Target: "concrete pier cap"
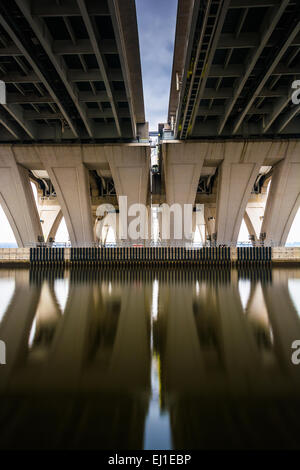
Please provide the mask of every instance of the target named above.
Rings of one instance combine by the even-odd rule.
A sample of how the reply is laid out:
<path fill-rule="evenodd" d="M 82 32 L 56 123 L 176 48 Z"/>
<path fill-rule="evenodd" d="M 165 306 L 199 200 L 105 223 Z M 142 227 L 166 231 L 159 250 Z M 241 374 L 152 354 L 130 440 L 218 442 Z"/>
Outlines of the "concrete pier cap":
<path fill-rule="evenodd" d="M 217 245 L 236 245 L 242 221 L 245 216 L 247 205 L 254 190 L 254 185 L 263 166 L 272 167 L 272 180 L 264 214 L 261 231 L 264 236 L 265 244 L 272 244 L 278 246 L 284 246 L 291 226 L 300 204 L 300 141 L 296 139 L 274 140 L 269 139 L 259 140 L 250 140 L 240 139 L 232 141 L 192 140 L 188 141 L 168 140 L 162 141 L 163 176 L 165 184 L 166 200 L 168 204 L 195 204 L 196 200 L 198 183 L 201 176 L 213 168 L 216 176 L 216 191 L 215 210 L 212 204 L 208 204 L 204 211 L 214 215 L 206 218 L 206 229 L 211 235 Z"/>
<path fill-rule="evenodd" d="M 216 245 L 236 245 L 242 221 L 245 219 L 248 227 L 253 227 L 255 242 L 262 238 L 266 245 L 284 246 L 290 229 L 300 204 L 300 141 L 295 139 L 285 140 L 240 140 L 230 141 L 182 141 L 170 140 L 161 142 L 162 182 L 165 188 L 165 198 L 161 199 L 171 213 L 169 231 L 169 242 L 183 243 L 191 242 L 196 225 L 195 214 L 188 220 L 184 215 L 185 206 L 190 206 L 195 210 L 195 204 L 204 200 L 204 212 L 199 223 Z M 129 216 L 125 220 L 117 214 L 118 224 L 116 239 L 127 239 L 129 226 L 134 226 L 139 205 L 146 209 L 146 214 L 141 219 L 143 238 L 149 240 L 151 231 L 149 226 L 151 201 L 150 194 L 150 145 L 146 143 L 109 143 L 105 144 L 64 144 L 0 145 L 0 201 L 20 247 L 53 237 L 61 219 L 65 220 L 72 246 L 88 246 L 97 241 L 95 226 L 96 210 L 92 195 L 91 180 L 93 172 L 101 182 L 113 181 L 114 196 L 96 198 L 97 204 L 110 203 L 116 210 L 120 209 L 125 198 Z M 51 210 L 47 211 L 47 200 L 42 207 L 36 207 L 30 183 L 32 175 L 42 170 L 53 186 L 55 202 Z M 254 210 L 250 203 L 253 197 L 255 184 L 262 168 L 271 167 L 271 183 L 269 191 L 264 200 L 264 206 Z M 198 187 L 201 176 L 214 174 L 213 191 L 209 198 L 198 194 Z M 172 210 L 175 206 L 183 211 L 181 217 L 175 218 Z M 260 225 L 255 218 L 260 218 Z M 182 235 L 178 238 L 179 231 Z"/>
<path fill-rule="evenodd" d="M 42 237 L 42 230 L 30 183 L 30 171 L 45 170 L 55 189 L 57 200 L 65 220 L 72 246 L 86 246 L 96 241 L 93 226 L 91 195 L 89 179 L 89 172 L 95 170 L 101 179 L 112 178 L 118 199 L 122 196 L 126 196 L 128 200 L 128 205 L 136 203 L 147 204 L 149 186 L 150 150 L 149 144 L 135 143 L 127 144 L 76 144 L 68 145 L 64 144 L 4 145 L 0 146 L 0 191 L 1 203 L 12 227 L 19 246 L 35 243 Z"/>

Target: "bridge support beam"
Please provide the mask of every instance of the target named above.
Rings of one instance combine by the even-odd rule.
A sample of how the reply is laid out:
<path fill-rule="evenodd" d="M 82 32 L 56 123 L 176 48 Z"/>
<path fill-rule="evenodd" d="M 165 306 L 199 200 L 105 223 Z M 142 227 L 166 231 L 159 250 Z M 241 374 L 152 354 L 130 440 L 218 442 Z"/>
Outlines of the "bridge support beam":
<path fill-rule="evenodd" d="M 270 153 L 276 152 L 277 143 L 267 142 L 228 142 L 224 144 L 224 159 L 219 168 L 219 183 L 217 201 L 216 226 L 217 238 L 217 244 L 236 244 L 240 228 L 245 212 L 247 204 L 257 176 L 261 167 L 266 159 L 270 157 Z"/>
<path fill-rule="evenodd" d="M 265 243 L 268 244 L 272 243 L 277 246 L 284 246 L 287 240 L 289 232 L 298 209 L 300 205 L 300 161 L 299 157 L 300 153 L 300 142 L 290 142 L 287 151 L 286 157 L 274 167 L 271 184 L 267 201 L 264 218 L 261 231 L 266 234 Z"/>
<path fill-rule="evenodd" d="M 10 146 L 1 146 L 0 153 L 0 202 L 13 231 L 18 247 L 23 247 L 28 244 L 38 241 L 38 237 L 43 235 L 38 212 L 35 202 L 33 193 L 30 182 L 28 171 L 22 166 L 17 163 L 15 157 L 13 150 Z"/>
<path fill-rule="evenodd" d="M 192 233 L 192 223 L 190 229 L 190 233 L 184 233 L 184 204 L 194 204 L 195 200 L 202 167 L 207 149 L 207 144 L 191 143 L 164 143 L 162 147 L 163 157 L 163 162 L 165 175 L 166 197 L 166 201 L 170 208 L 173 204 L 177 204 L 181 207 L 182 213 L 182 227 L 175 226 L 175 223 L 180 224 L 180 221 L 170 220 L 170 242 L 191 241 Z M 175 234 L 176 230 L 181 230 L 182 234 L 182 240 L 175 240 Z"/>
<path fill-rule="evenodd" d="M 72 246 L 83 246 L 94 242 L 91 207 L 88 170 L 83 163 L 81 146 L 44 146 L 42 147 L 36 147 L 41 161 L 50 178 L 55 189 L 62 212 L 65 219 L 70 239 Z"/>
<path fill-rule="evenodd" d="M 130 208 L 135 204 L 142 204 L 146 207 L 147 201 L 149 177 L 150 155 L 148 146 L 137 146 L 133 144 L 124 147 L 118 146 L 108 146 L 104 147 L 105 155 L 109 165 L 114 182 L 119 202 L 120 215 L 124 206 L 120 196 L 127 196 L 127 209 L 130 215 Z M 121 215 L 119 218 L 120 223 L 118 237 L 125 239 L 124 235 L 126 227 L 121 227 L 123 219 Z M 150 230 L 148 226 L 148 213 L 145 218 L 143 230 L 145 234 L 149 237 Z M 139 214 L 138 212 L 136 216 L 132 215 L 128 216 L 127 223 L 127 231 L 129 228 L 130 224 Z"/>

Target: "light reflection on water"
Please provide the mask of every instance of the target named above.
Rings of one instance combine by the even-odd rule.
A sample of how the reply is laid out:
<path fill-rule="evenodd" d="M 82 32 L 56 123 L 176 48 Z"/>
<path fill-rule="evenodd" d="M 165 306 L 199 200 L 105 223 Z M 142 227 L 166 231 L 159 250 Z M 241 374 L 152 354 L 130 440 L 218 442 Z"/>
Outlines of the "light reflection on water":
<path fill-rule="evenodd" d="M 288 282 L 289 292 L 293 303 L 298 313 L 298 314 L 300 318 L 300 279 L 294 279 L 292 278 L 288 280 Z"/>
<path fill-rule="evenodd" d="M 0 270 L 0 338 L 7 344 L 7 365 L 0 367 L 0 448 L 106 448 L 110 449 L 273 448 L 299 448 L 300 414 L 300 368 L 291 363 L 291 343 L 300 337 L 300 327 L 298 286 L 300 279 L 300 269 L 262 269 L 170 270 L 158 269 L 136 270 L 99 270 L 92 268 L 65 269 Z"/>
<path fill-rule="evenodd" d="M 15 287 L 15 282 L 14 278 L 7 278 L 3 277 L 2 279 L 1 277 L 0 288 L 0 324 L 1 322 L 7 309 L 7 308 L 11 301 L 14 293 Z"/>
<path fill-rule="evenodd" d="M 248 279 L 240 279 L 238 284 L 241 301 L 242 305 L 244 310 L 246 310 L 250 297 L 251 291 L 251 281 Z"/>
<path fill-rule="evenodd" d="M 159 351 L 155 351 L 155 346 L 153 334 L 154 332 L 154 323 L 157 322 L 159 311 L 159 283 L 157 279 L 154 279 L 152 286 L 151 322 L 151 395 L 150 403 L 145 425 L 144 449 L 149 450 L 153 449 L 160 450 L 167 450 L 172 449 L 171 437 L 170 420 L 168 412 L 162 407 L 162 396 L 160 377 L 160 358 Z"/>

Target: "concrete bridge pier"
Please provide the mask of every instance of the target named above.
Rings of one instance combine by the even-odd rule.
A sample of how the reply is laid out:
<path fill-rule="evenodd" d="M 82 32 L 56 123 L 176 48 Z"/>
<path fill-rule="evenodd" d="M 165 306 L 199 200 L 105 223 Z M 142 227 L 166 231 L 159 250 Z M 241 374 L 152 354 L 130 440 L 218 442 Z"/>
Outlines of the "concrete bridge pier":
<path fill-rule="evenodd" d="M 1 146 L 0 151 L 0 203 L 13 231 L 18 247 L 23 247 L 28 244 L 38 241 L 38 237 L 43 235 L 41 224 L 29 178 L 28 170 L 21 165 L 17 163 L 12 146 Z"/>
<path fill-rule="evenodd" d="M 39 207 L 39 214 L 43 232 L 45 242 L 48 242 L 55 239 L 56 234 L 63 217 L 63 214 L 59 205 L 43 205 Z"/>
<path fill-rule="evenodd" d="M 207 144 L 199 146 L 199 143 L 191 143 L 187 144 L 181 143 L 163 143 L 162 148 L 163 162 L 164 168 L 167 206 L 177 205 L 181 208 L 182 216 L 181 220 L 174 221 L 172 210 L 170 220 L 170 243 L 182 242 L 188 242 L 192 240 L 193 224 L 191 219 L 190 223 L 190 233 L 184 233 L 184 204 L 194 205 L 196 196 L 197 188 L 205 156 Z M 182 232 L 182 236 L 181 240 L 176 238 L 176 233 Z"/>
<path fill-rule="evenodd" d="M 300 143 L 296 141 L 291 141 L 288 145 L 285 158 L 274 166 L 271 184 L 267 201 L 264 218 L 261 231 L 266 234 L 265 243 L 268 244 L 272 243 L 276 246 L 285 246 L 290 229 L 297 212 L 300 205 L 300 163 L 299 159 L 300 149 Z"/>
<path fill-rule="evenodd" d="M 211 236 L 212 237 L 215 232 L 216 211 L 216 206 L 211 204 L 205 204 L 204 209 L 204 215 L 205 219 L 206 231 L 207 235 Z"/>
<path fill-rule="evenodd" d="M 80 146 L 44 146 L 40 147 L 36 147 L 39 157 L 55 188 L 58 200 L 61 207 L 62 213 L 65 219 L 70 239 L 72 246 L 82 246 L 92 243 L 94 240 L 92 221 L 88 168 L 83 164 L 82 150 Z"/>
<path fill-rule="evenodd" d="M 202 245 L 203 244 L 205 244 L 206 238 L 206 232 L 205 217 L 203 207 L 202 208 L 202 209 L 194 211 L 192 217 L 192 227 L 193 239 L 195 236 L 197 228 L 199 229 L 200 237 Z"/>
<path fill-rule="evenodd" d="M 140 204 L 146 207 L 147 201 L 149 178 L 150 158 L 150 148 L 147 146 L 133 144 L 125 146 L 105 146 L 104 150 L 114 182 L 118 198 L 120 215 L 118 217 L 119 221 L 117 235 L 121 240 L 129 239 L 128 232 L 131 223 L 135 224 L 134 220 L 138 217 L 140 218 L 140 227 L 136 229 L 141 235 L 142 239 L 143 232 L 148 239 L 150 231 L 148 224 L 149 216 L 148 218 L 149 207 L 144 214 L 143 207 L 139 209 L 135 204 Z M 128 214 L 126 227 L 126 221 L 122 214 L 126 209 Z M 126 200 L 122 197 L 126 196 Z"/>
<path fill-rule="evenodd" d="M 117 213 L 108 213 L 101 219 L 102 218 L 97 218 L 94 223 L 95 239 L 100 241 L 100 242 L 104 244 L 107 242 L 107 238 L 111 227 L 113 231 L 115 236 L 115 240 L 119 242 L 119 234 L 118 226 L 119 220 L 119 214 Z"/>
<path fill-rule="evenodd" d="M 258 202 L 256 203 L 248 203 L 245 213 L 244 218 L 245 223 L 247 227 L 249 234 L 250 235 L 254 236 L 254 242 L 258 242 L 260 237 L 261 230 L 265 209 L 265 202 L 260 203 Z"/>
<path fill-rule="evenodd" d="M 224 153 L 223 157 L 224 159 L 219 167 L 219 185 L 217 199 L 216 222 L 217 244 L 236 244 L 248 201 L 257 176 L 265 158 L 272 147 L 272 142 L 225 142 L 223 149 Z"/>

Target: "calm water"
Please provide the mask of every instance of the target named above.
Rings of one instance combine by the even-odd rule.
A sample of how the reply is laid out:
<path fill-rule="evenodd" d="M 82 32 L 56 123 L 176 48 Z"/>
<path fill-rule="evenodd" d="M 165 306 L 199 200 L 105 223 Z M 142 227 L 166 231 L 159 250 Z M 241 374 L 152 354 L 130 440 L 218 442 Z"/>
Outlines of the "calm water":
<path fill-rule="evenodd" d="M 7 365 L 0 365 L 0 448 L 72 448 L 141 449 L 300 448 L 300 367 L 291 363 L 291 343 L 300 337 L 300 269 L 191 270 L 104 270 L 79 268 L 72 270 L 0 270 L 0 339 L 7 343 Z"/>

